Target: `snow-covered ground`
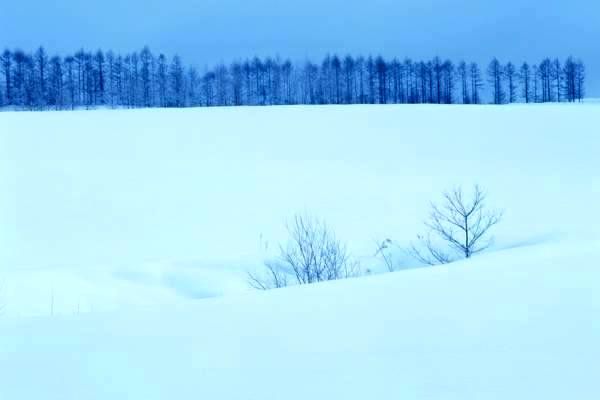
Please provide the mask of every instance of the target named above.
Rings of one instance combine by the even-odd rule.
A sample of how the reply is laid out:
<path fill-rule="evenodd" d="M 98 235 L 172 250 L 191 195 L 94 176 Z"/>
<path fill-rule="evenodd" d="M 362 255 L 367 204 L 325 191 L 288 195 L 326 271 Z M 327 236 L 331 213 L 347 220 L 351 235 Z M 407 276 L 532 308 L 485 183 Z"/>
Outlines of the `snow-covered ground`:
<path fill-rule="evenodd" d="M 201 398 L 322 399 L 341 398 L 530 399 L 598 398 L 595 365 L 600 355 L 600 166 L 597 159 L 600 138 L 593 130 L 600 121 L 600 103 L 582 105 L 293 107 L 21 113 L 0 114 L 0 399 L 127 399 Z M 406 271 L 262 293 L 249 291 L 246 272 L 276 254 L 278 243 L 286 239 L 284 222 L 301 211 L 324 218 L 366 269 L 377 271 L 376 243 L 388 237 L 405 246 L 420 232 L 430 204 L 446 189 L 478 183 L 489 193 L 489 205 L 506 211 L 491 251 L 472 260 L 441 267 L 414 269 L 414 260 L 399 259 Z"/>
<path fill-rule="evenodd" d="M 240 296 L 227 296 L 174 307 L 126 309 L 118 312 L 0 322 L 0 399 L 90 400 L 135 399 L 143 400 L 204 398 L 211 399 L 397 399 L 548 399 L 597 399 L 600 394 L 597 365 L 600 358 L 600 303 L 599 240 L 525 247 L 484 255 L 469 262 Z"/>
<path fill-rule="evenodd" d="M 366 269 L 377 270 L 372 258 L 377 242 L 389 237 L 406 246 L 422 228 L 430 202 L 437 200 L 444 189 L 477 183 L 489 192 L 489 206 L 505 209 L 505 218 L 496 231 L 496 249 L 598 234 L 600 215 L 600 164 L 597 160 L 600 139 L 592 129 L 599 121 L 599 104 L 554 105 L 474 106 L 373 106 L 237 108 L 209 109 L 0 113 L 0 299 L 6 315 L 41 315 L 117 309 L 124 305 L 160 304 L 246 291 L 246 269 L 260 267 L 264 259 L 275 255 L 279 243 L 286 238 L 284 222 L 300 211 L 324 218 Z M 401 260 L 404 268 L 413 266 L 410 260 Z"/>

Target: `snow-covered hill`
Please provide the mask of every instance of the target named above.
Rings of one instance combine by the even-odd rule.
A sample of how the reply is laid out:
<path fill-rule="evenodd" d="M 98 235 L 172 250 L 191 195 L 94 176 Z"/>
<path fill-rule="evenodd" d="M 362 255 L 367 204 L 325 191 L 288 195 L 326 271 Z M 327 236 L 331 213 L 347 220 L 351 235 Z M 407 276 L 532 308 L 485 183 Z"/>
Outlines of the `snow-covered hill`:
<path fill-rule="evenodd" d="M 272 257 L 285 235 L 284 222 L 298 212 L 307 212 L 326 220 L 366 268 L 375 269 L 372 258 L 377 242 L 390 237 L 403 246 L 416 237 L 431 202 L 451 186 L 478 183 L 488 191 L 490 206 L 506 210 L 504 221 L 496 230 L 496 249 L 576 237 L 587 238 L 598 234 L 600 183 L 597 156 L 600 140 L 590 127 L 598 125 L 599 104 L 561 105 L 470 106 L 399 106 L 295 107 L 23 113 L 0 113 L 0 297 L 5 315 L 41 315 L 117 309 L 126 305 L 161 304 L 247 291 L 246 269 L 259 267 L 265 258 Z M 408 260 L 401 267 L 413 266 Z"/>
<path fill-rule="evenodd" d="M 598 399 L 596 363 L 600 356 L 600 230 L 600 164 L 597 160 L 600 138 L 596 133 L 600 104 L 581 105 L 296 107 L 24 113 L 0 113 L 0 399 L 273 399 L 535 399 Z M 324 218 L 366 268 L 376 271 L 375 244 L 386 237 L 406 246 L 420 230 L 430 204 L 448 187 L 478 183 L 489 192 L 489 205 L 505 210 L 504 220 L 497 226 L 495 247 L 474 259 L 441 267 L 411 269 L 415 264 L 404 258 L 404 271 L 267 292 L 250 291 L 246 273 L 276 253 L 278 243 L 286 239 L 284 221 L 300 211 Z"/>
<path fill-rule="evenodd" d="M 505 209 L 505 218 L 496 231 L 496 249 L 597 235 L 600 216 L 600 165 L 597 159 L 600 138 L 592 130 L 599 122 L 600 104 L 579 105 L 447 106 L 386 106 L 296 107 L 20 113 L 0 113 L 0 300 L 5 315 L 42 315 L 118 309 L 122 306 L 171 303 L 247 291 L 246 269 L 260 267 L 265 258 L 274 256 L 279 242 L 285 240 L 284 222 L 300 211 L 324 218 L 366 268 L 377 270 L 372 259 L 377 242 L 390 237 L 403 246 L 416 237 L 430 204 L 452 186 L 478 183 L 489 192 L 489 206 Z M 408 260 L 401 267 L 412 267 Z"/>

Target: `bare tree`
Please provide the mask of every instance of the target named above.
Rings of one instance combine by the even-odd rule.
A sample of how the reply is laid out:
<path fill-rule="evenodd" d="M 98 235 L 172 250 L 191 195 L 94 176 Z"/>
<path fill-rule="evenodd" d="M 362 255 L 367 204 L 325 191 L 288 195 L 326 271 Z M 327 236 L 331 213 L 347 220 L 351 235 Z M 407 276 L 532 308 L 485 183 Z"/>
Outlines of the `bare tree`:
<path fill-rule="evenodd" d="M 177 55 L 173 57 L 171 65 L 169 68 L 168 80 L 170 88 L 170 95 L 168 98 L 168 105 L 172 107 L 183 107 L 185 103 L 185 95 L 184 70 L 182 64 L 181 58 Z"/>
<path fill-rule="evenodd" d="M 47 81 L 48 61 L 48 57 L 44 48 L 40 46 L 34 55 L 34 68 L 36 69 L 35 88 L 35 101 L 39 109 L 43 109 L 47 102 L 47 86 L 46 88 Z"/>
<path fill-rule="evenodd" d="M 536 103 L 541 101 L 539 94 L 541 84 L 540 69 L 538 65 L 534 64 L 532 68 L 532 88 L 533 86 L 532 93 L 532 98 L 533 102 L 537 102 Z"/>
<path fill-rule="evenodd" d="M 585 94 L 585 89 L 584 85 L 585 79 L 585 67 L 584 63 L 579 59 L 576 63 L 576 79 L 575 77 L 576 85 L 576 97 L 579 102 L 583 101 Z"/>
<path fill-rule="evenodd" d="M 529 64 L 525 62 L 522 65 L 519 72 L 518 77 L 521 83 L 523 97 L 526 103 L 530 103 L 532 98 L 531 93 L 532 92 L 531 88 L 532 72 Z"/>
<path fill-rule="evenodd" d="M 154 58 L 149 48 L 145 46 L 140 53 L 140 59 L 141 67 L 140 71 L 141 93 L 142 103 L 144 107 L 149 107 L 153 104 L 152 99 L 152 76 L 153 74 L 152 67 L 154 63 Z"/>
<path fill-rule="evenodd" d="M 560 61 L 556 58 L 551 64 L 550 70 L 551 78 L 553 81 L 553 89 L 556 95 L 555 99 L 558 103 L 562 101 L 562 95 L 564 88 L 564 79 L 563 68 Z"/>
<path fill-rule="evenodd" d="M 440 205 L 432 204 L 431 214 L 425 224 L 429 232 L 423 236 L 418 236 L 419 245 L 412 245 L 411 252 L 420 261 L 431 265 L 447 263 L 461 257 L 467 258 L 488 248 L 492 244 L 492 239 L 488 234 L 491 228 L 497 224 L 502 219 L 502 212 L 497 210 L 487 210 L 486 205 L 487 196 L 476 184 L 471 195 L 467 196 L 460 187 L 444 194 L 444 200 Z"/>
<path fill-rule="evenodd" d="M 509 62 L 505 67 L 504 72 L 508 86 L 508 103 L 514 103 L 517 98 L 516 90 L 517 91 L 516 83 L 517 81 L 517 74 L 516 69 L 513 63 Z"/>
<path fill-rule="evenodd" d="M 493 104 L 503 104 L 505 101 L 505 94 L 502 82 L 504 75 L 504 71 L 501 64 L 496 57 L 490 63 L 487 70 L 488 76 L 488 81 L 492 87 L 493 99 Z"/>
<path fill-rule="evenodd" d="M 48 88 L 48 104 L 55 107 L 58 110 L 63 107 L 64 99 L 63 91 L 64 87 L 64 74 L 61 57 L 55 56 L 50 59 L 49 85 Z"/>
<path fill-rule="evenodd" d="M 436 57 L 430 60 L 404 60 L 366 57 L 327 55 L 319 64 L 307 60 L 305 65 L 294 64 L 290 60 L 270 57 L 239 60 L 227 65 L 223 62 L 203 70 L 201 75 L 192 65 L 185 65 L 180 57 L 175 56 L 171 62 L 162 54 L 155 57 L 147 46 L 138 52 L 121 54 L 99 50 L 94 53 L 82 49 L 64 57 L 52 56 L 40 47 L 34 54 L 21 50 L 6 50 L 0 53 L 0 106 L 24 109 L 74 108 L 82 107 L 91 108 L 108 104 L 112 107 L 157 107 L 224 106 L 294 104 L 454 103 L 459 98 L 463 104 L 480 104 L 482 93 L 493 93 L 493 103 L 515 102 L 521 91 L 526 102 L 539 101 L 583 100 L 585 93 L 585 69 L 583 63 L 570 57 L 565 63 L 547 58 L 531 68 L 525 63 L 519 71 L 511 62 L 504 66 L 495 58 L 487 69 L 489 87 L 485 88 L 480 67 L 475 63 L 461 62 L 455 66 L 451 61 Z"/>
<path fill-rule="evenodd" d="M 0 55 L 0 67 L 4 76 L 4 81 L 6 101 L 7 106 L 13 104 L 12 90 L 13 84 L 11 79 L 13 54 L 7 49 Z"/>
<path fill-rule="evenodd" d="M 343 65 L 343 73 L 345 84 L 344 95 L 344 102 L 347 104 L 352 104 L 354 101 L 354 90 L 355 68 L 355 62 L 352 56 L 348 55 L 344 58 Z"/>
<path fill-rule="evenodd" d="M 554 91 L 552 87 L 553 80 L 552 77 L 552 64 L 549 58 L 545 58 L 540 64 L 539 67 L 539 73 L 541 81 L 542 87 L 542 102 L 554 102 Z"/>
<path fill-rule="evenodd" d="M 470 104 L 471 100 L 469 95 L 468 84 L 468 69 L 467 64 L 463 61 L 461 61 L 458 66 L 457 71 L 460 78 L 461 85 L 462 103 L 465 104 Z"/>
<path fill-rule="evenodd" d="M 356 275 L 357 265 L 351 261 L 346 246 L 339 241 L 323 221 L 313 217 L 297 214 L 287 226 L 289 238 L 285 246 L 281 245 L 278 261 L 266 263 L 267 275 L 260 276 L 252 273 L 249 274 L 249 284 L 258 289 L 269 289 L 287 286 L 290 281 L 296 284 L 309 284 L 324 281 L 347 278 Z"/>
<path fill-rule="evenodd" d="M 474 104 L 479 104 L 481 101 L 480 94 L 479 94 L 483 86 L 483 82 L 481 76 L 481 72 L 478 64 L 472 62 L 469 67 L 470 80 L 471 84 L 471 102 Z"/>

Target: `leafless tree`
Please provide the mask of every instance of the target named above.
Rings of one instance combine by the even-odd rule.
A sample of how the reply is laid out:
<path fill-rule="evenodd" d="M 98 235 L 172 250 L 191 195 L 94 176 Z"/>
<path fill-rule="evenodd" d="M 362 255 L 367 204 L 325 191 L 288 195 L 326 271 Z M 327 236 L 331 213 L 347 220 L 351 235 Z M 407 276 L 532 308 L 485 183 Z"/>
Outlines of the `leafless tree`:
<path fill-rule="evenodd" d="M 582 62 L 571 58 L 568 64 L 546 58 L 535 68 L 528 70 L 526 75 L 518 74 L 514 65 L 510 63 L 505 67 L 495 58 L 487 69 L 490 87 L 486 91 L 479 64 L 462 62 L 455 66 L 451 61 L 436 57 L 430 60 L 418 60 L 377 57 L 327 55 L 321 62 L 308 61 L 303 65 L 277 57 L 239 59 L 227 65 L 222 62 L 206 68 L 200 75 L 193 65 L 185 64 L 179 56 L 174 56 L 171 63 L 160 52 L 156 58 L 148 47 L 129 53 L 121 54 L 100 49 L 95 52 L 82 49 L 62 57 L 49 54 L 41 47 L 33 53 L 17 49 L 13 51 L 7 49 L 0 53 L 0 107 L 41 110 L 104 106 L 137 108 L 142 107 L 236 106 L 249 105 L 304 104 L 454 103 L 457 93 L 465 104 L 481 104 L 483 93 L 488 92 L 493 95 L 493 103 L 500 104 L 515 101 L 522 84 L 525 101 L 582 101 L 585 93 L 585 69 Z"/>
<path fill-rule="evenodd" d="M 517 100 L 517 72 L 513 62 L 508 62 L 504 69 L 504 75 L 506 79 L 508 87 L 508 102 L 513 103 Z"/>
<path fill-rule="evenodd" d="M 356 275 L 357 265 L 351 261 L 346 246 L 339 241 L 323 221 L 313 217 L 297 214 L 287 226 L 289 237 L 288 242 L 280 247 L 280 253 L 277 262 L 266 263 L 267 275 L 259 276 L 253 273 L 249 274 L 249 282 L 254 288 L 263 289 L 269 289 L 287 286 L 290 281 L 296 284 L 307 284 L 324 281 L 346 278 Z"/>
<path fill-rule="evenodd" d="M 527 62 L 522 64 L 518 77 L 521 83 L 523 97 L 526 103 L 530 103 L 532 99 L 532 91 L 531 87 L 532 81 L 532 69 Z"/>
<path fill-rule="evenodd" d="M 504 76 L 504 71 L 502 66 L 498 59 L 494 58 L 490 63 L 487 70 L 488 78 L 490 84 L 492 88 L 493 98 L 493 104 L 503 104 L 505 101 L 505 92 L 502 84 Z"/>
<path fill-rule="evenodd" d="M 460 187 L 444 194 L 444 200 L 440 205 L 432 204 L 431 214 L 425 224 L 429 232 L 425 235 L 418 236 L 419 245 L 412 244 L 411 253 L 422 262 L 431 265 L 448 263 L 460 257 L 469 258 L 473 255 L 482 251 L 489 247 L 493 239 L 488 235 L 491 228 L 497 224 L 502 219 L 502 212 L 497 210 L 489 210 L 486 206 L 487 195 L 476 184 L 471 195 L 467 196 Z"/>
<path fill-rule="evenodd" d="M 467 65 L 465 61 L 461 61 L 458 66 L 457 71 L 458 75 L 460 79 L 461 84 L 462 104 L 470 104 L 471 100 L 469 95 L 468 74 L 468 69 Z"/>
<path fill-rule="evenodd" d="M 469 71 L 471 87 L 471 100 L 472 104 L 479 104 L 481 101 L 480 92 L 483 87 L 483 82 L 481 76 L 481 71 L 477 63 L 472 62 L 469 66 Z"/>

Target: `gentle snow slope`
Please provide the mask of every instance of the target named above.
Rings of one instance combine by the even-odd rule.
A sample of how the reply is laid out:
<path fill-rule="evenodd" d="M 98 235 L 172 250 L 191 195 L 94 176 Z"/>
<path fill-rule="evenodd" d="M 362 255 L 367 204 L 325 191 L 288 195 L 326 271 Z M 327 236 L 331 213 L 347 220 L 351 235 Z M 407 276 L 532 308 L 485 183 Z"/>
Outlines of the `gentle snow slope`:
<path fill-rule="evenodd" d="M 532 400 L 597 399 L 600 395 L 597 366 L 600 358 L 600 241 L 586 241 L 512 249 L 451 265 L 261 293 L 204 300 L 193 306 L 39 319 L 0 324 L 0 399 L 18 400 L 110 400 L 207 399 L 313 400 L 349 399 Z"/>
<path fill-rule="evenodd" d="M 375 242 L 390 237 L 405 246 L 420 231 L 430 203 L 454 185 L 480 183 L 489 193 L 490 206 L 505 209 L 505 219 L 496 229 L 496 249 L 598 235 L 600 215 L 600 166 L 598 159 L 600 136 L 593 130 L 600 120 L 600 104 L 558 105 L 468 106 L 383 106 L 293 107 L 21 113 L 0 113 L 0 299 L 4 315 L 46 315 L 117 309 L 129 305 L 170 304 L 247 290 L 246 269 L 261 266 L 285 237 L 284 221 L 303 210 L 325 219 L 367 268 L 374 269 Z M 402 267 L 414 266 L 407 260 Z"/>

